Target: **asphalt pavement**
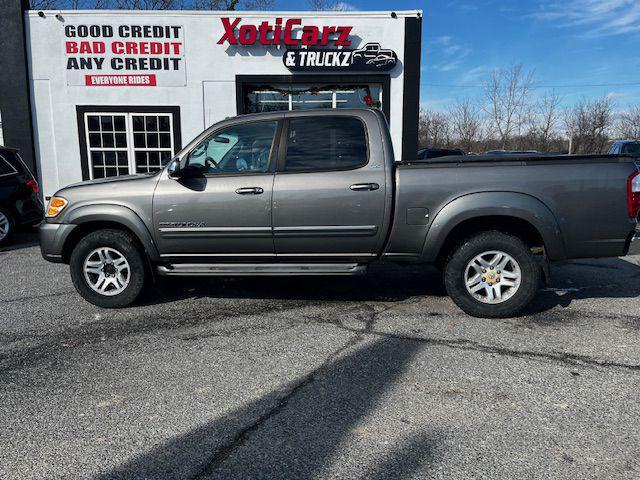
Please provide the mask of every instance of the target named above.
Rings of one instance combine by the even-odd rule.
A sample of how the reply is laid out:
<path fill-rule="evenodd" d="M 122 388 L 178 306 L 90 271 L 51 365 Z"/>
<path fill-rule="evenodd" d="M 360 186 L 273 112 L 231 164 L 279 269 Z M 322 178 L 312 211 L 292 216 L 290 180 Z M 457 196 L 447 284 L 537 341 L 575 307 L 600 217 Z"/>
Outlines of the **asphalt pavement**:
<path fill-rule="evenodd" d="M 485 320 L 467 317 L 446 297 L 436 271 L 420 267 L 377 266 L 362 278 L 327 277 L 163 280 L 134 307 L 108 311 L 86 303 L 74 292 L 67 266 L 45 263 L 31 234 L 22 234 L 15 245 L 0 254 L 0 479 L 385 479 L 640 478 L 640 254 L 623 258 L 564 262 L 553 267 L 553 286 L 541 292 L 526 315 L 515 319 Z"/>

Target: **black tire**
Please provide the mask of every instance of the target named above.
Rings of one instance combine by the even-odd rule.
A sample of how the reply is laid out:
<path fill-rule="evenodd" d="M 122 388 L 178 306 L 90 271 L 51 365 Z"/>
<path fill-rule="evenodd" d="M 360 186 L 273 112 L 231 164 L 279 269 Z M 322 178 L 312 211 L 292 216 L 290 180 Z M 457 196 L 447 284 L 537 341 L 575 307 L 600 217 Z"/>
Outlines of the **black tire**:
<path fill-rule="evenodd" d="M 515 316 L 528 306 L 538 291 L 540 279 L 540 268 L 532 252 L 522 240 L 515 236 L 496 231 L 486 231 L 470 237 L 456 248 L 448 259 L 444 272 L 444 281 L 447 292 L 454 302 L 466 313 L 474 317 L 491 318 L 502 318 Z M 511 297 L 500 303 L 490 304 L 477 299 L 468 291 L 465 281 L 465 275 L 468 264 L 477 256 L 488 251 L 500 251 L 509 255 L 519 264 L 521 275 L 520 284 Z"/>
<path fill-rule="evenodd" d="M 135 237 L 131 234 L 120 230 L 110 229 L 94 231 L 81 239 L 72 252 L 70 259 L 70 272 L 74 286 L 78 292 L 84 299 L 93 304 L 105 308 L 116 308 L 125 307 L 133 303 L 141 293 L 145 284 L 146 272 L 143 250 Z M 128 285 L 119 293 L 109 296 L 96 292 L 90 285 L 84 275 L 84 263 L 90 253 L 101 247 L 107 247 L 116 250 L 123 255 L 130 267 L 130 277 Z"/>
<path fill-rule="evenodd" d="M 9 212 L 9 211 L 3 208 L 0 208 L 0 213 L 3 217 L 7 219 L 8 223 L 8 230 L 6 234 L 0 234 L 1 238 L 0 239 L 0 247 L 7 245 L 11 242 L 15 229 L 15 222 L 12 215 Z"/>

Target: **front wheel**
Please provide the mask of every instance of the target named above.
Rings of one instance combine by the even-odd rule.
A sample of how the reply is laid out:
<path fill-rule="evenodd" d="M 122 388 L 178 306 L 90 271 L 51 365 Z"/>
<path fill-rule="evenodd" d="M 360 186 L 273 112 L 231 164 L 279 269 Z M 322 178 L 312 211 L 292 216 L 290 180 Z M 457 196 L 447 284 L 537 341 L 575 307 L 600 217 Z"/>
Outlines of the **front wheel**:
<path fill-rule="evenodd" d="M 145 267 L 143 254 L 137 240 L 131 234 L 118 230 L 109 229 L 92 232 L 82 239 L 73 250 L 70 260 L 70 270 L 73 283 L 79 294 L 86 300 L 95 305 L 106 308 L 115 308 L 127 306 L 134 302 L 143 289 L 145 278 Z"/>
<path fill-rule="evenodd" d="M 529 248 L 521 239 L 515 236 L 495 231 L 487 231 L 469 238 L 455 250 L 447 262 L 444 273 L 445 286 L 450 297 L 464 312 L 472 316 L 488 318 L 501 318 L 514 316 L 523 310 L 531 302 L 538 290 L 540 279 L 540 268 Z"/>

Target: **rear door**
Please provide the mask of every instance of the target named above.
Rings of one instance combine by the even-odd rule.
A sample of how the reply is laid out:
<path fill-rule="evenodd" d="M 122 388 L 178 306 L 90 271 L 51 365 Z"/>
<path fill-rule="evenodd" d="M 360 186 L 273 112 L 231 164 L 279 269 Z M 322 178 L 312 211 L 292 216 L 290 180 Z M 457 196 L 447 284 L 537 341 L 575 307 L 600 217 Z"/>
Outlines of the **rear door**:
<path fill-rule="evenodd" d="M 369 123 L 377 128 L 369 136 L 366 121 L 361 117 L 345 114 L 331 113 L 326 115 L 302 116 L 291 115 L 285 123 L 278 167 L 274 182 L 273 217 L 273 228 L 275 249 L 278 256 L 322 258 L 341 257 L 356 258 L 376 256 L 384 240 L 385 205 L 387 190 L 385 175 L 384 156 L 380 147 L 380 135 L 376 116 Z"/>

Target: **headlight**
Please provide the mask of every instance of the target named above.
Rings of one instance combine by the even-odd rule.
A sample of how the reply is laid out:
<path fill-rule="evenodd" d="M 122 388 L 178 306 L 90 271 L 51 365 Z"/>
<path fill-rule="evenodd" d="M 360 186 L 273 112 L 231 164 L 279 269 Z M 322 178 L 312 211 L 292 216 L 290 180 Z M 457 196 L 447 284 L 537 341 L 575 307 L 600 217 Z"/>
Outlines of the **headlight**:
<path fill-rule="evenodd" d="M 63 209 L 67 206 L 68 202 L 67 200 L 61 197 L 54 196 L 50 199 L 45 216 L 49 218 L 55 217 L 61 213 Z"/>

